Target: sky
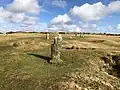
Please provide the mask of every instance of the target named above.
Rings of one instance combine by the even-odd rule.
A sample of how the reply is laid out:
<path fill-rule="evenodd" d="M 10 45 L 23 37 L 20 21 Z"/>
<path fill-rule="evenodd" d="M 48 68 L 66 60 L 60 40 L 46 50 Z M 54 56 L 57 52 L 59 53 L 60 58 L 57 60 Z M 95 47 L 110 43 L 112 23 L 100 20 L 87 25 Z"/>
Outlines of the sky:
<path fill-rule="evenodd" d="M 0 0 L 0 32 L 19 31 L 38 31 L 36 32 L 45 31 L 50 31 L 54 32 L 58 31 L 73 32 L 83 32 L 102 33 L 120 33 L 120 0 Z"/>

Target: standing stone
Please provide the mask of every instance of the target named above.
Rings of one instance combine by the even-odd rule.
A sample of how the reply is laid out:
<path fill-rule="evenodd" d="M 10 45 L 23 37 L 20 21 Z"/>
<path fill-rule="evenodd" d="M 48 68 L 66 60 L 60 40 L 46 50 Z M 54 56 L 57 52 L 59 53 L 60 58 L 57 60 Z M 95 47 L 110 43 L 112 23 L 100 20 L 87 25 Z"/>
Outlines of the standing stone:
<path fill-rule="evenodd" d="M 63 62 L 60 58 L 60 51 L 62 47 L 62 37 L 63 36 L 59 35 L 54 38 L 54 42 L 51 46 L 51 56 L 52 60 L 50 62 L 55 64 L 58 63 L 62 63 Z"/>
<path fill-rule="evenodd" d="M 46 39 L 49 39 L 49 33 L 46 34 Z"/>
<path fill-rule="evenodd" d="M 75 37 L 77 37 L 77 33 L 75 33 Z"/>
<path fill-rule="evenodd" d="M 79 35 L 81 36 L 79 37 L 84 38 L 84 35 L 82 34 Z"/>
<path fill-rule="evenodd" d="M 82 34 L 80 34 L 80 37 L 82 37 Z"/>

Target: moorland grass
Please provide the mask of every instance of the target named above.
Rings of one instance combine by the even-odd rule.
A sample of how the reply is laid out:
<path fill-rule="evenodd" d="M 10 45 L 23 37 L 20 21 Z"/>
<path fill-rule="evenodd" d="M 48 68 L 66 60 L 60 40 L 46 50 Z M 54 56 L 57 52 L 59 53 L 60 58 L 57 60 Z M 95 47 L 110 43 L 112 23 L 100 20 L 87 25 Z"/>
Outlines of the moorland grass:
<path fill-rule="evenodd" d="M 105 51 L 100 50 L 102 49 L 93 49 L 95 50 L 89 49 L 67 49 L 63 48 L 61 51 L 61 58 L 64 62 L 63 65 L 58 65 L 50 64 L 48 61 L 51 59 L 50 54 L 50 44 L 52 43 L 52 39 L 48 40 L 39 37 L 39 35 L 36 36 L 32 37 L 27 36 L 27 37 L 22 36 L 22 38 L 16 38 L 5 41 L 3 41 L 4 43 L 1 42 L 0 47 L 0 90 L 43 90 L 47 90 L 47 86 L 48 87 L 53 84 L 62 80 L 62 76 L 63 77 L 73 72 L 79 71 L 86 70 L 89 68 L 90 68 L 90 63 L 95 62 L 96 62 L 96 65 L 99 65 L 99 61 L 101 60 L 101 57 L 111 52 Z M 16 48 L 14 45 L 8 44 L 10 43 L 18 41 L 22 41 L 20 40 L 27 41 L 29 45 L 32 42 L 30 41 L 35 41 L 35 43 L 30 47 L 34 47 L 35 44 L 40 42 L 49 43 L 49 46 L 44 46 L 41 48 L 29 50 L 22 50 L 22 48 L 18 49 L 17 47 L 21 47 L 18 45 Z M 77 36 L 77 40 L 80 40 L 79 38 Z M 67 42 L 68 38 L 67 38 L 63 40 L 66 40 Z M 75 40 L 76 40 L 76 38 L 72 38 Z M 83 41 L 84 38 L 82 38 L 82 41 Z M 95 66 L 91 67 L 92 68 Z"/>

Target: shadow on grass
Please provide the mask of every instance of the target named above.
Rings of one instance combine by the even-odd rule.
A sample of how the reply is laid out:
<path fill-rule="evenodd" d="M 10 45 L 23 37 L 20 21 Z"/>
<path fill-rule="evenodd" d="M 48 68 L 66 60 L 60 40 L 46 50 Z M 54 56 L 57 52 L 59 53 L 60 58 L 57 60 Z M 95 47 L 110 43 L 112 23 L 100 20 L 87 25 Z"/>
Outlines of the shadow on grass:
<path fill-rule="evenodd" d="M 43 59 L 49 63 L 50 63 L 51 57 L 41 55 L 29 53 L 28 55 L 31 55 L 36 57 L 39 58 Z"/>

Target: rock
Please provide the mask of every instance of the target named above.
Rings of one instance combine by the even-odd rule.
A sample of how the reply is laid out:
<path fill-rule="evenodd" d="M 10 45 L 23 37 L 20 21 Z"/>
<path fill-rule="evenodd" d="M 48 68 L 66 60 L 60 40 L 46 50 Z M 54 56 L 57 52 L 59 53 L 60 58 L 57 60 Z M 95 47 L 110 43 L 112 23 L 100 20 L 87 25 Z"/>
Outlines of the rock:
<path fill-rule="evenodd" d="M 60 58 L 60 51 L 62 47 L 62 37 L 63 36 L 59 35 L 54 38 L 54 42 L 51 46 L 51 56 L 52 60 L 50 60 L 50 63 L 54 63 L 54 64 L 58 63 L 62 63 L 63 62 Z"/>
<path fill-rule="evenodd" d="M 14 41 L 13 46 L 16 47 L 24 45 L 24 42 L 21 41 L 17 42 L 19 41 L 15 42 Z"/>
<path fill-rule="evenodd" d="M 112 57 L 113 61 L 115 61 L 116 64 L 119 69 L 120 67 L 120 56 L 118 55 L 116 55 Z"/>
<path fill-rule="evenodd" d="M 77 35 L 79 34 L 75 33 L 75 37 L 77 37 Z"/>
<path fill-rule="evenodd" d="M 49 33 L 46 34 L 46 39 L 49 39 Z"/>

